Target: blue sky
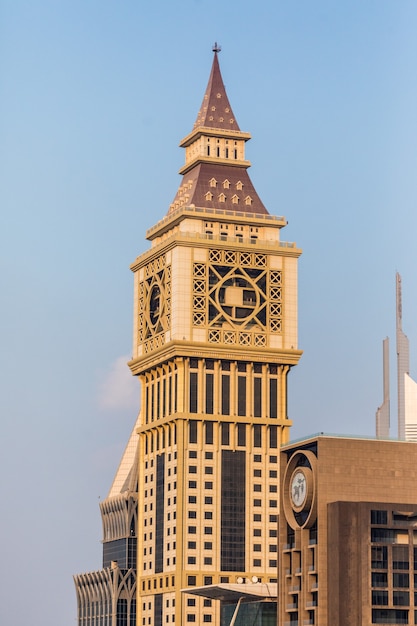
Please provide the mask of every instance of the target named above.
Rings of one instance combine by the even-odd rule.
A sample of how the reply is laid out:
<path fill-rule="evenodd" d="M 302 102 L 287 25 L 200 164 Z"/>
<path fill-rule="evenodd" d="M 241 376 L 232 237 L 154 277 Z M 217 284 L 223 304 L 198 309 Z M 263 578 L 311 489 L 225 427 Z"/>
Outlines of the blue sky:
<path fill-rule="evenodd" d="M 165 215 L 178 187 L 184 156 L 177 143 L 192 129 L 208 78 L 214 40 L 222 45 L 220 63 L 229 98 L 241 129 L 251 132 L 253 139 L 247 146 L 251 178 L 269 212 L 289 219 L 282 238 L 296 242 L 304 251 L 299 264 L 299 344 L 305 355 L 289 380 L 289 406 L 294 438 L 319 431 L 374 435 L 375 410 L 382 400 L 382 339 L 391 337 L 392 393 L 395 400 L 395 271 L 403 277 L 403 326 L 411 345 L 411 375 L 417 377 L 417 179 L 417 4 L 412 0 L 259 2 L 204 0 L 154 3 L 100 0 L 42 1 L 1 0 L 0 7 L 0 286 L 3 302 L 1 313 L 1 526 L 3 583 L 0 587 L 0 623 L 24 626 L 30 622 L 47 626 L 75 624 L 76 603 L 71 574 L 98 569 L 101 563 L 101 524 L 98 502 L 108 491 L 139 406 L 139 387 L 124 364 L 131 354 L 132 318 L 132 276 L 128 265 L 148 246 L 144 231 Z"/>

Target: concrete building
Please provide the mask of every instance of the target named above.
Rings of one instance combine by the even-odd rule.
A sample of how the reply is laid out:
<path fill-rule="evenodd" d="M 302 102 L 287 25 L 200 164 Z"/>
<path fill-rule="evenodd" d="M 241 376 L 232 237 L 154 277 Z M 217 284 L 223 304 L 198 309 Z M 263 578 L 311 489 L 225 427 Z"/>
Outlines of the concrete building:
<path fill-rule="evenodd" d="M 417 495 L 415 486 L 417 479 L 417 448 L 414 443 L 342 438 L 321 435 L 285 446 L 281 449 L 280 466 L 282 481 L 279 532 L 279 622 L 281 626 L 305 624 L 317 624 L 321 626 L 359 626 L 374 624 L 417 624 Z"/>
<path fill-rule="evenodd" d="M 241 580 L 257 580 L 270 596 L 277 582 L 277 533 L 279 497 L 279 448 L 288 441 L 291 422 L 287 414 L 287 375 L 302 355 L 297 346 L 297 261 L 301 252 L 295 244 L 280 240 L 286 219 L 268 214 L 249 177 L 245 146 L 251 135 L 240 130 L 224 87 L 218 60 L 217 44 L 207 88 L 192 131 L 180 142 L 186 154 L 179 188 L 166 215 L 145 234 L 152 246 L 130 266 L 134 274 L 134 335 L 131 371 L 141 382 L 141 413 L 135 430 L 137 453 L 123 464 L 125 474 L 138 476 L 135 488 L 117 482 L 102 509 L 105 553 L 112 557 L 104 560 L 102 578 L 126 562 L 125 549 L 135 541 L 137 555 L 134 567 L 137 587 L 136 617 L 132 611 L 119 616 L 116 597 L 105 621 L 98 621 L 97 592 L 88 592 L 88 574 L 76 577 L 80 626 L 155 626 L 192 623 L 220 623 L 220 605 L 210 596 L 193 592 L 202 587 L 222 586 L 232 598 L 233 586 Z M 121 518 L 129 508 L 130 498 L 137 517 Z M 265 607 L 263 624 L 271 622 L 271 611 Z M 262 588 L 258 586 L 251 596 L 262 601 Z"/>

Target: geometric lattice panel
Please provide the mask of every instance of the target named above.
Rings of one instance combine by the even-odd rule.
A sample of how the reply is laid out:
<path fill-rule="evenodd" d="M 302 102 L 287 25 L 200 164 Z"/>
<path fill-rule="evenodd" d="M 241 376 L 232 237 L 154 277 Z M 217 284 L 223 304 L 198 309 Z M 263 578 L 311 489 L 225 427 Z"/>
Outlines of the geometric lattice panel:
<path fill-rule="evenodd" d="M 207 328 L 207 338 L 209 342 L 228 345 L 262 347 L 267 345 L 268 332 L 282 333 L 282 311 L 283 307 L 282 286 L 282 271 L 267 269 L 267 255 L 253 252 L 246 252 L 235 250 L 211 249 L 209 253 L 209 263 L 197 262 L 193 264 L 193 326 Z"/>
<path fill-rule="evenodd" d="M 143 345 L 145 353 L 148 353 L 163 345 L 165 340 L 165 331 L 170 327 L 171 309 L 171 266 L 165 264 L 165 257 L 161 256 L 150 262 L 144 269 L 144 280 L 139 283 L 138 304 L 138 342 Z"/>

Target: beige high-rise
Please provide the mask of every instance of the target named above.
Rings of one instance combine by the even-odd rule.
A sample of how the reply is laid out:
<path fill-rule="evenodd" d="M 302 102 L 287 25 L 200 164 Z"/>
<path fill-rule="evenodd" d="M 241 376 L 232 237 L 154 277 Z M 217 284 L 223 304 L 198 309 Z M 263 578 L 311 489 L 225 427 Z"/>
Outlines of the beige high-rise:
<path fill-rule="evenodd" d="M 218 51 L 215 47 L 212 70 L 203 102 L 192 131 L 180 144 L 186 151 L 180 186 L 166 216 L 146 233 L 152 247 L 131 265 L 135 278 L 134 347 L 130 368 L 140 379 L 142 388 L 141 417 L 139 429 L 138 548 L 137 573 L 138 583 L 137 626 L 211 622 L 220 623 L 217 603 L 181 592 L 184 588 L 221 583 L 235 583 L 239 577 L 256 577 L 264 582 L 277 581 L 277 524 L 279 493 L 279 447 L 288 440 L 290 423 L 287 413 L 287 374 L 302 354 L 297 348 L 297 260 L 301 252 L 294 244 L 281 241 L 280 232 L 287 220 L 268 214 L 248 175 L 244 148 L 250 134 L 240 131 L 227 97 L 218 64 Z"/>

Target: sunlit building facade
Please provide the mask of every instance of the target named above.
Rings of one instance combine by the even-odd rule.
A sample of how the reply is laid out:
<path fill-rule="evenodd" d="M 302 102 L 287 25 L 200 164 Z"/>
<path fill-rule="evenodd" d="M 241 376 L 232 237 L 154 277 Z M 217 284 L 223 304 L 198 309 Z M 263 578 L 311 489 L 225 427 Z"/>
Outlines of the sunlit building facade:
<path fill-rule="evenodd" d="M 279 525 L 279 625 L 316 624 L 320 626 L 359 626 L 375 624 L 417 624 L 417 500 L 415 486 L 417 478 L 417 447 L 411 442 L 370 440 L 320 435 L 283 447 L 281 453 L 281 511 Z"/>

